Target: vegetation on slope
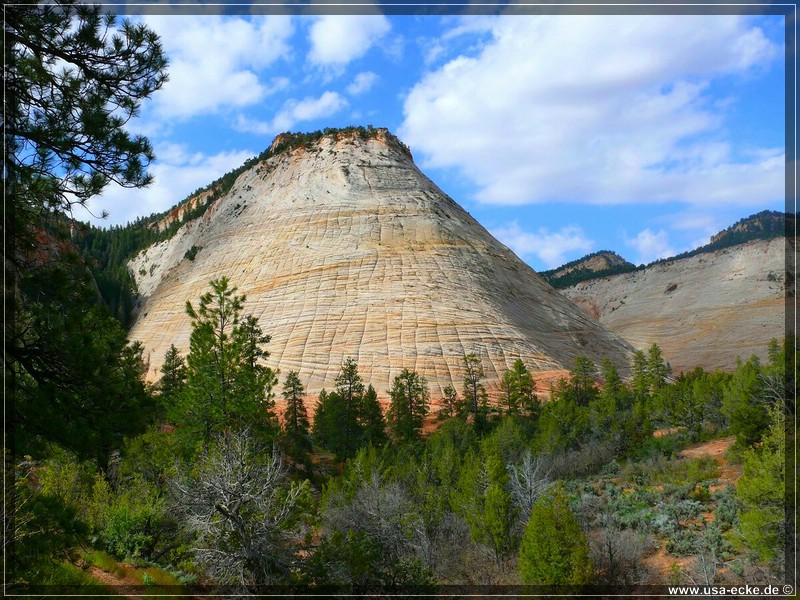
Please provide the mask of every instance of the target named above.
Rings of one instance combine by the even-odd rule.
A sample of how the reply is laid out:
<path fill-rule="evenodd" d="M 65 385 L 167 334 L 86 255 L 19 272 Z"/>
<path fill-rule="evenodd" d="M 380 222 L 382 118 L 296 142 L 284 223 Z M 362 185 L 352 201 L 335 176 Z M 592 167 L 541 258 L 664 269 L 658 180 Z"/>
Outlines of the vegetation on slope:
<path fill-rule="evenodd" d="M 553 287 L 559 289 L 566 288 L 586 280 L 619 274 L 636 270 L 636 266 L 626 261 L 613 251 L 601 250 L 567 263 L 556 269 L 539 272 Z M 595 270 L 578 266 L 595 258 L 611 258 L 615 264 L 603 269 Z"/>

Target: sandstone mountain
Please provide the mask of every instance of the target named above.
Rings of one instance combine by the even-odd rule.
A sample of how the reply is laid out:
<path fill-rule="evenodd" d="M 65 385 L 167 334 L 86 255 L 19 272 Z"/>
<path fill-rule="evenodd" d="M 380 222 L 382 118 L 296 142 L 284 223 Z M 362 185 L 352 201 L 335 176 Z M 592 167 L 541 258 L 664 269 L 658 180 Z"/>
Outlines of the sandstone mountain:
<path fill-rule="evenodd" d="M 585 311 L 636 347 L 643 350 L 657 342 L 676 373 L 695 368 L 733 370 L 738 356 L 746 359 L 755 354 L 765 359 L 768 341 L 784 336 L 787 294 L 793 294 L 794 278 L 786 263 L 787 252 L 794 254 L 795 238 L 775 237 L 771 239 L 755 239 L 748 242 L 655 263 L 634 271 L 580 282 L 560 291 Z M 724 236 L 716 236 L 718 244 L 724 242 Z"/>
<path fill-rule="evenodd" d="M 130 262 L 141 296 L 130 338 L 142 341 L 150 361 L 149 379 L 156 379 L 165 353 L 173 342 L 184 355 L 188 350 L 190 323 L 183 310 L 187 299 L 196 302 L 211 280 L 226 274 L 247 298 L 245 312 L 256 316 L 265 332 L 272 335 L 270 364 L 284 372 L 297 370 L 310 395 L 332 386 L 344 358 L 356 358 L 361 375 L 383 395 L 402 368 L 413 368 L 428 378 L 434 399 L 448 383 L 461 390 L 464 354 L 474 353 L 482 360 L 490 393 L 497 389 L 500 375 L 520 357 L 542 382 L 564 373 L 581 353 L 597 361 L 607 356 L 625 372 L 632 348 L 582 312 L 495 239 L 466 212 L 419 171 L 408 149 L 385 129 L 363 135 L 338 131 L 294 148 L 280 136 L 269 153 L 240 174 L 228 192 L 216 198 L 202 216 L 183 224 L 174 236 L 145 249 Z"/>

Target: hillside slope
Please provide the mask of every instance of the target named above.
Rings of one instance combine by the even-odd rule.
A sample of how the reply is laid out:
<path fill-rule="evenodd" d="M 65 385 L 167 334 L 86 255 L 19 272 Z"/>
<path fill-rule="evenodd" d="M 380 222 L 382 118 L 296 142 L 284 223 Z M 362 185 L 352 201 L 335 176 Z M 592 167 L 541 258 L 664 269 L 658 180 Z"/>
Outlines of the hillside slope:
<path fill-rule="evenodd" d="M 730 370 L 735 366 L 737 357 L 748 358 L 752 353 L 763 357 L 770 339 L 783 337 L 785 325 L 786 286 L 793 287 L 794 279 L 786 270 L 786 251 L 794 252 L 794 238 L 756 240 L 710 252 L 699 253 L 685 258 L 654 263 L 641 270 L 582 282 L 560 291 L 588 313 L 640 350 L 656 342 L 676 372 L 692 369 L 697 366 Z"/>

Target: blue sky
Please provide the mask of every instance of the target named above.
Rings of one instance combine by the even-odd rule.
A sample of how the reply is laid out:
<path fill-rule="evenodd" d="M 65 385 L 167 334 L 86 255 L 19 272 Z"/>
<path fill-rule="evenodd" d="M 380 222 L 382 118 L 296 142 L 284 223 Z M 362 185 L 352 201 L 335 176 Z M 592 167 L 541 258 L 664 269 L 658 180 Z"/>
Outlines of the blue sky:
<path fill-rule="evenodd" d="M 166 209 L 269 146 L 276 133 L 366 124 L 387 127 L 409 145 L 421 170 L 536 270 L 551 268 L 599 249 L 611 249 L 637 264 L 677 253 L 707 242 L 710 235 L 741 218 L 764 209 L 784 209 L 784 20 L 783 16 L 689 15 L 633 16 L 387 16 L 376 14 L 344 16 L 148 16 L 143 19 L 160 35 L 170 60 L 170 81 L 146 103 L 131 129 L 150 137 L 159 158 L 150 167 L 157 180 L 148 190 L 111 189 L 91 203 L 92 211 L 109 210 L 108 225 Z"/>

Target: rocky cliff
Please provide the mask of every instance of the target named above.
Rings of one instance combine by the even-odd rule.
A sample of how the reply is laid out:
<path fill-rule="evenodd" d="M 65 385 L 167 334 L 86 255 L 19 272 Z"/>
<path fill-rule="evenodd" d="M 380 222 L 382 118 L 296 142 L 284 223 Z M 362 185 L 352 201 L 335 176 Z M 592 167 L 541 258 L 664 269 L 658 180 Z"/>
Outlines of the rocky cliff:
<path fill-rule="evenodd" d="M 183 309 L 187 300 L 195 301 L 207 290 L 209 280 L 226 274 L 247 298 L 245 312 L 257 316 L 264 331 L 272 336 L 270 363 L 282 371 L 297 370 L 310 395 L 332 387 L 343 358 L 354 357 L 364 378 L 383 395 L 402 368 L 415 369 L 429 379 L 434 399 L 448 383 L 461 390 L 464 354 L 475 353 L 481 358 L 490 391 L 497 389 L 499 377 L 519 357 L 543 380 L 565 373 L 579 353 L 598 361 L 607 356 L 624 369 L 632 348 L 578 309 L 529 268 L 417 169 L 407 148 L 384 129 L 367 136 L 334 133 L 267 158 L 242 173 L 227 193 L 213 202 L 201 217 L 183 225 L 175 236 L 144 250 L 129 263 L 141 293 L 137 317 L 129 336 L 144 343 L 150 362 L 149 379 L 156 379 L 166 350 L 173 343 L 186 354 L 191 327 Z"/>
<path fill-rule="evenodd" d="M 737 357 L 748 358 L 753 354 L 764 357 L 769 339 L 782 337 L 785 329 L 786 290 L 793 291 L 794 277 L 786 269 L 786 251 L 794 252 L 794 237 L 757 240 L 684 258 L 655 263 L 641 270 L 582 282 L 560 291 L 590 315 L 639 349 L 645 349 L 654 343 L 658 344 L 675 372 L 690 370 L 697 366 L 710 370 L 715 368 L 730 370 L 735 367 Z"/>

